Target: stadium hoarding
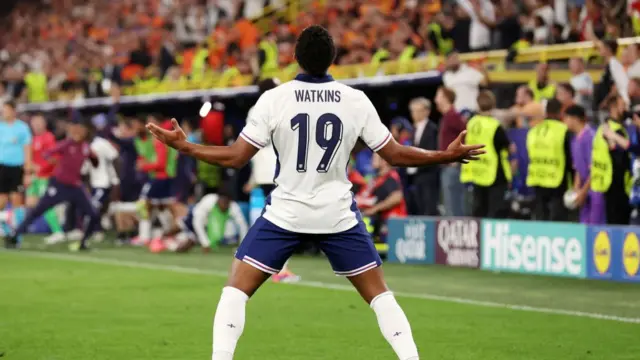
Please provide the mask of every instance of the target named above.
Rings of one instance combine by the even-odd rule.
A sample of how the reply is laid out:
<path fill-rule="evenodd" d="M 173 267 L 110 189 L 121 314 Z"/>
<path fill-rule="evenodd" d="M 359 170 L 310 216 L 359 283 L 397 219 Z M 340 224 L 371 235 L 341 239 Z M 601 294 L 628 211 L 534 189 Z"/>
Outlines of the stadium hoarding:
<path fill-rule="evenodd" d="M 588 272 L 588 278 L 592 279 L 618 281 L 640 282 L 640 227 L 628 226 L 613 227 L 609 226 L 589 226 L 587 232 Z"/>
<path fill-rule="evenodd" d="M 442 218 L 436 222 L 435 247 L 435 262 L 438 264 L 457 267 L 461 267 L 478 268 L 480 264 L 480 252 L 481 232 L 479 219 L 460 217 L 462 218 Z"/>
<path fill-rule="evenodd" d="M 436 224 L 435 220 L 429 218 L 411 217 L 405 218 L 393 218 L 389 219 L 387 224 L 388 228 L 387 240 L 389 245 L 388 258 L 390 262 L 413 264 L 433 264 L 435 261 L 434 246 L 435 228 Z"/>
<path fill-rule="evenodd" d="M 587 255 L 586 226 L 581 224 L 525 221 L 484 220 L 481 223 L 481 269 L 486 270 L 557 276 L 583 278 L 587 276 Z"/>

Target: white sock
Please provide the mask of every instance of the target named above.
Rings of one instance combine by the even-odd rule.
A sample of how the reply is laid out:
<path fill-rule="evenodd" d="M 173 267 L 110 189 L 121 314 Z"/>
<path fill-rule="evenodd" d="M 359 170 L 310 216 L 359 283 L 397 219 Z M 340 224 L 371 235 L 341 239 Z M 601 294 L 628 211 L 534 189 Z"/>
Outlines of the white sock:
<path fill-rule="evenodd" d="M 249 298 L 245 293 L 235 288 L 227 286 L 223 288 L 222 293 L 215 315 L 213 325 L 213 349 L 212 360 L 232 360 L 237 343 L 243 331 L 245 322 L 245 310 L 246 304 Z"/>
<path fill-rule="evenodd" d="M 173 227 L 173 216 L 170 210 L 164 210 L 162 211 L 161 211 L 157 214 L 159 221 L 162 226 L 163 230 L 166 232 L 170 231 Z"/>
<path fill-rule="evenodd" d="M 388 291 L 375 297 L 372 301 L 370 305 L 376 314 L 379 326 L 384 337 L 390 344 L 400 360 L 419 360 L 417 348 L 413 339 L 410 325 L 406 316 L 394 297 L 392 292 Z"/>
<path fill-rule="evenodd" d="M 139 238 L 144 241 L 149 241 L 151 238 L 151 230 L 152 226 L 150 220 L 140 220 L 139 225 Z"/>

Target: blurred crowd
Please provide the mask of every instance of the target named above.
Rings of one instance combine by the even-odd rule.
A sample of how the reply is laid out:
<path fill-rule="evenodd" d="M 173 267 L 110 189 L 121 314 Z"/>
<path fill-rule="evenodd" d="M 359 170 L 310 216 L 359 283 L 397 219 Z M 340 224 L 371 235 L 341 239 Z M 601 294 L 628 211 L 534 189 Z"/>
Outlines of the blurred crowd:
<path fill-rule="evenodd" d="M 335 64 L 376 64 L 389 60 L 405 61 L 435 54 L 446 55 L 453 51 L 464 52 L 494 49 L 521 49 L 536 44 L 550 44 L 596 39 L 612 39 L 634 35 L 640 24 L 637 2 L 621 0 L 375 0 L 298 1 L 299 12 L 288 12 L 288 18 L 268 16 L 260 27 L 256 22 L 267 10 L 282 8 L 287 2 L 283 0 L 161 0 L 127 1 L 30 0 L 19 2 L 6 18 L 6 29 L 0 36 L 0 99 L 11 99 L 21 102 L 37 102 L 107 96 L 113 87 L 125 84 L 134 93 L 166 92 L 215 86 L 234 86 L 240 77 L 264 78 L 280 68 L 296 72 L 293 50 L 297 33 L 309 24 L 320 23 L 330 30 L 339 49 Z"/>

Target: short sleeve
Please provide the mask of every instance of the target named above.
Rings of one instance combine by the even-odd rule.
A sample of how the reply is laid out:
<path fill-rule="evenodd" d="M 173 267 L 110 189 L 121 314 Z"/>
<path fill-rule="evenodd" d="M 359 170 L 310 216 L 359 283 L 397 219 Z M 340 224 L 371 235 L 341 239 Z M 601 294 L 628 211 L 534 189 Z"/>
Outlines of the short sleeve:
<path fill-rule="evenodd" d="M 382 122 L 375 108 L 369 99 L 363 94 L 363 98 L 361 102 L 361 105 L 358 110 L 362 112 L 364 119 L 361 125 L 360 137 L 370 149 L 376 152 L 383 148 L 391 139 L 391 134 L 389 130 Z"/>
<path fill-rule="evenodd" d="M 22 144 L 25 145 L 30 145 L 32 142 L 32 136 L 29 128 L 28 125 L 25 124 L 23 129 Z"/>
<path fill-rule="evenodd" d="M 260 97 L 254 107 L 249 112 L 245 127 L 240 134 L 242 138 L 257 148 L 260 149 L 264 148 L 269 142 L 271 131 L 269 126 L 270 112 L 269 100 L 268 100 L 266 95 L 270 93 L 267 92 Z"/>

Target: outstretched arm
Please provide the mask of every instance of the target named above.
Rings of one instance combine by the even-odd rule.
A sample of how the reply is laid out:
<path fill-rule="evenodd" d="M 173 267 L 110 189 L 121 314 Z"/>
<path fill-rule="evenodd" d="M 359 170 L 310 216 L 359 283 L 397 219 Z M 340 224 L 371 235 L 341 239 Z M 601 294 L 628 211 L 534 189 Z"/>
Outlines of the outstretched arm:
<path fill-rule="evenodd" d="M 186 135 L 182 130 L 176 120 L 172 118 L 173 131 L 165 130 L 153 124 L 148 124 L 147 127 L 152 134 L 162 142 L 184 154 L 209 163 L 219 165 L 225 167 L 240 168 L 247 164 L 250 159 L 260 150 L 240 137 L 230 146 L 210 146 L 194 144 L 187 141 Z"/>
<path fill-rule="evenodd" d="M 397 143 L 393 138 L 383 147 L 377 153 L 392 166 L 408 167 L 423 166 L 459 162 L 466 163 L 469 161 L 478 160 L 480 155 L 486 153 L 482 149 L 485 145 L 464 145 L 462 141 L 467 131 L 463 131 L 448 147 L 446 151 L 431 151 L 411 146 L 404 146 Z"/>

